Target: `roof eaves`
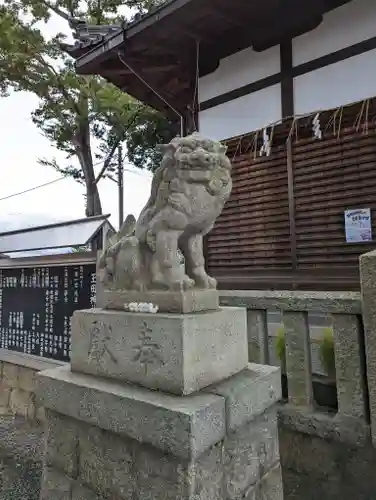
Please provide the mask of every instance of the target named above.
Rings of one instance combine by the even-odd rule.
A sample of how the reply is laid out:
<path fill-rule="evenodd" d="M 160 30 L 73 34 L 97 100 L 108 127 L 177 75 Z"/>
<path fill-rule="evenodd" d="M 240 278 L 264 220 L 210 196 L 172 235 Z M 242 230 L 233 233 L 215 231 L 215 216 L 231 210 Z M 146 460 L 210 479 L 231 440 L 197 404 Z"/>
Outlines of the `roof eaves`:
<path fill-rule="evenodd" d="M 158 7 L 157 7 L 146 14 L 138 17 L 132 22 L 128 24 L 125 22 L 118 32 L 114 33 L 110 33 L 104 37 L 103 41 L 81 56 L 76 59 L 76 68 L 81 68 L 91 63 L 99 57 L 107 52 L 121 47 L 125 39 L 130 38 L 145 29 L 153 25 L 176 11 L 192 1 L 193 0 L 169 0 Z"/>
<path fill-rule="evenodd" d="M 84 223 L 92 222 L 98 220 L 98 221 L 103 220 L 105 223 L 110 216 L 110 214 L 104 214 L 106 215 L 101 215 L 66 221 L 55 223 L 38 226 L 34 226 L 21 229 L 13 230 L 0 233 L 0 237 L 15 234 L 20 234 L 28 232 L 33 232 L 45 229 L 48 229 L 60 227 L 78 225 Z M 109 223 L 111 227 L 113 226 Z"/>
<path fill-rule="evenodd" d="M 92 47 L 96 47 L 105 41 L 108 36 L 122 32 L 122 24 L 108 25 L 88 25 L 84 20 L 70 19 L 69 21 L 69 25 L 72 30 L 75 41 L 74 45 L 70 44 L 62 43 L 60 45 L 62 49 L 76 59 L 87 52 Z"/>
<path fill-rule="evenodd" d="M 105 220 L 103 220 L 101 224 L 93 230 L 91 234 L 87 239 L 83 246 L 87 246 L 99 232 L 104 226 L 105 225 L 107 221 Z"/>
<path fill-rule="evenodd" d="M 95 46 L 79 57 L 77 58 L 75 63 L 77 70 L 84 67 L 97 59 L 102 55 L 110 51 L 121 47 L 124 42 L 124 31 L 122 31 L 114 34 L 108 37 L 100 44 Z"/>
<path fill-rule="evenodd" d="M 138 20 L 126 27 L 125 32 L 127 37 L 132 37 L 137 33 L 143 30 L 160 21 L 164 18 L 170 15 L 176 11 L 192 1 L 193 0 L 169 0 L 153 10 L 152 10 L 143 16 L 141 16 Z"/>
<path fill-rule="evenodd" d="M 113 228 L 104 215 L 99 217 L 91 217 L 68 222 L 29 228 L 24 230 L 12 231 L 0 234 L 0 245 L 1 253 L 6 254 L 12 254 L 21 252 L 25 252 L 66 248 L 78 246 L 86 246 L 97 236 L 104 226 L 108 226 L 111 230 Z"/>

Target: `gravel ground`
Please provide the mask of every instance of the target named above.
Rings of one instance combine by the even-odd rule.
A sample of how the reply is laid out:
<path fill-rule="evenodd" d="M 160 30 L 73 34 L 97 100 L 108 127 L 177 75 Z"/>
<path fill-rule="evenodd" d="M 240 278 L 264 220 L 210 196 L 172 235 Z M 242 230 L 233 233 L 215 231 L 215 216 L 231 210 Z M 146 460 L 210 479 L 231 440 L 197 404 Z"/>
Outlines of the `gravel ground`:
<path fill-rule="evenodd" d="M 21 418 L 8 416 L 0 416 L 0 500 L 38 500 L 40 491 L 40 481 L 42 462 L 42 440 L 43 430 L 40 426 L 31 425 Z"/>

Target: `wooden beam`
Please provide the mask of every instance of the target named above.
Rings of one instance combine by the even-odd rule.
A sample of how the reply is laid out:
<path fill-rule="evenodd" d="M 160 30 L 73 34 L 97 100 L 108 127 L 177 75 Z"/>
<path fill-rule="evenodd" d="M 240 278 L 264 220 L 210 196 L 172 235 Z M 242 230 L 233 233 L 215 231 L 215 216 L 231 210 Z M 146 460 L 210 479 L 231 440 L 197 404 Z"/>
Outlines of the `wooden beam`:
<path fill-rule="evenodd" d="M 293 76 L 293 64 L 292 43 L 291 39 L 280 44 L 280 54 L 281 76 L 281 102 L 282 114 L 283 118 L 295 115 L 294 114 L 294 99 Z"/>
<path fill-rule="evenodd" d="M 295 204 L 294 181 L 293 161 L 292 148 L 292 142 L 290 137 L 287 143 L 287 165 L 288 187 L 288 195 L 289 217 L 290 238 L 292 270 L 297 272 L 298 264 L 297 249 L 296 226 Z"/>
<path fill-rule="evenodd" d="M 281 105 L 283 118 L 294 116 L 294 98 L 293 75 L 293 66 L 292 39 L 280 43 L 281 86 Z M 291 255 L 292 269 L 294 273 L 298 268 L 296 225 L 295 202 L 294 179 L 294 171 L 292 145 L 291 136 L 287 142 L 287 165 L 288 195 L 289 218 L 290 240 Z"/>
<path fill-rule="evenodd" d="M 155 66 L 174 65 L 180 65 L 180 59 L 175 51 L 175 53 L 153 54 L 150 50 L 149 46 L 148 52 L 127 53 L 127 60 L 136 64 L 140 64 L 144 67 L 151 65 Z"/>
<path fill-rule="evenodd" d="M 163 73 L 176 69 L 176 65 L 172 65 L 166 66 L 168 65 L 164 66 L 147 66 L 143 68 L 143 72 L 148 74 L 153 73 Z M 108 76 L 115 76 L 119 75 L 120 76 L 133 75 L 133 72 L 128 69 L 120 67 L 121 68 L 115 68 L 107 70 L 103 70 L 103 75 Z"/>
<path fill-rule="evenodd" d="M 282 24 L 277 18 L 271 22 L 264 25 L 263 33 L 255 33 L 253 47 L 255 51 L 261 52 L 278 44 L 284 39 L 289 38 L 293 38 L 305 33 L 313 30 L 319 26 L 322 22 L 323 18 L 322 14 L 306 18 L 307 14 L 300 16 L 296 15 L 290 22 Z M 264 35 L 267 33 L 272 33 L 272 36 Z"/>
<path fill-rule="evenodd" d="M 136 81 L 138 85 L 144 86 L 147 91 L 147 95 L 149 92 L 152 94 L 163 104 L 163 107 L 167 106 L 177 115 L 183 113 L 176 102 L 176 96 L 165 90 L 165 85 L 160 81 L 155 81 L 151 82 L 144 70 L 144 69 L 137 64 L 132 62 L 128 63 L 127 56 L 123 55 L 119 60 L 127 70 L 128 70 L 133 74 Z M 171 77 L 168 78 L 171 80 Z"/>

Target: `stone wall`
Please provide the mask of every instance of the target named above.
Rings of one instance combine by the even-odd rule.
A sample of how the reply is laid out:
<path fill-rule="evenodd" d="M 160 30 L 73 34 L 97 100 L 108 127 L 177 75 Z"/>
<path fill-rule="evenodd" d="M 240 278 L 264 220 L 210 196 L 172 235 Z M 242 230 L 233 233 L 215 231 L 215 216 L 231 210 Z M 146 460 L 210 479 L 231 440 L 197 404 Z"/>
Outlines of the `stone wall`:
<path fill-rule="evenodd" d="M 281 498 L 281 488 L 278 442 L 276 431 L 276 408 L 271 408 L 251 422 L 249 422 L 201 455 L 191 468 L 190 460 L 165 453 L 151 445 L 132 440 L 50 411 L 47 416 L 48 424 L 46 454 L 45 460 L 47 465 L 43 475 L 42 500 L 52 500 L 57 492 L 64 493 L 63 500 L 95 500 L 98 493 L 104 497 L 119 500 L 137 499 L 142 500 L 172 500 L 189 498 L 200 500 L 216 500 L 224 498 L 230 500 L 241 498 L 245 500 L 275 500 Z"/>
<path fill-rule="evenodd" d="M 371 500 L 375 499 L 376 483 L 376 476 L 374 472 L 376 465 L 376 451 L 371 442 L 369 425 L 361 426 L 351 418 L 348 422 L 337 421 L 337 417 L 288 409 L 282 406 L 279 411 L 279 440 L 285 500 L 331 500 L 339 498 L 346 500 Z"/>
<path fill-rule="evenodd" d="M 223 382 L 189 396 L 172 396 L 127 384 L 120 384 L 90 376 L 70 372 L 69 366 L 39 374 L 39 390 L 46 409 L 46 451 L 41 493 L 41 499 L 84 500 L 106 499 L 117 500 L 259 500 L 283 500 L 277 426 L 277 402 L 280 397 L 280 373 L 278 369 L 250 364 L 246 369 Z"/>
<path fill-rule="evenodd" d="M 30 420 L 38 419 L 43 421 L 43 408 L 37 406 L 36 401 L 35 390 L 36 370 L 5 362 L 0 362 L 0 410 L 3 414 L 8 412 L 25 417 Z"/>
<path fill-rule="evenodd" d="M 285 500 L 331 500 L 335 499 L 350 500 L 371 500 L 375 499 L 376 483 L 376 477 L 374 472 L 376 465 L 376 450 L 369 444 L 365 446 L 355 446 L 333 440 L 325 440 L 319 437 L 294 431 L 282 426 L 279 433 L 280 437 L 281 461 L 282 465 Z"/>
<path fill-rule="evenodd" d="M 35 391 L 36 389 L 36 376 L 39 371 L 62 365 L 53 361 L 39 359 L 33 356 L 25 355 L 10 351 L 0 350 L 0 415 L 4 415 L 11 414 L 23 417 L 29 421 L 35 421 L 44 422 L 44 409 L 37 404 Z"/>
<path fill-rule="evenodd" d="M 44 483 L 50 490 L 48 500 L 53 500 L 53 488 L 60 484 L 64 500 L 97 500 L 94 489 L 109 493 L 114 500 L 127 498 L 136 481 L 135 474 L 143 480 L 139 483 L 145 492 L 143 500 L 156 499 L 162 494 L 163 500 L 169 500 L 178 487 L 183 487 L 179 482 L 179 473 L 184 467 L 185 461 L 160 451 L 152 446 L 128 439 L 85 423 L 47 411 L 49 424 L 45 437 L 48 443 L 46 459 L 49 466 L 45 474 Z M 279 451 L 281 459 L 285 500 L 332 500 L 338 498 L 346 500 L 373 500 L 376 489 L 376 451 L 372 446 L 366 429 L 358 429 L 356 442 L 349 443 L 347 436 L 336 431 L 333 417 L 299 416 L 279 407 Z M 273 500 L 278 497 L 280 470 L 277 460 L 278 450 L 274 426 L 275 407 L 263 413 L 218 444 L 200 458 L 195 467 L 198 488 L 203 485 L 206 496 L 197 497 L 203 499 L 218 500 L 217 489 L 222 485 L 215 479 L 220 467 L 225 467 L 227 472 L 227 493 L 230 500 L 241 498 L 248 500 Z M 38 500 L 41 463 L 41 455 L 43 451 L 42 429 L 19 418 L 1 417 L 0 422 L 0 458 L 2 465 L 0 473 L 0 497 L 5 500 Z M 163 480 L 171 484 L 171 492 L 160 491 Z M 251 458 L 255 455 L 249 449 L 257 449 L 260 457 L 258 464 Z M 129 481 L 124 481 L 123 470 L 129 470 Z M 141 463 L 143 472 L 136 471 Z M 114 454 L 109 462 L 109 451 Z M 265 497 L 260 496 L 263 490 Z"/>
<path fill-rule="evenodd" d="M 2 415 L 0 419 L 0 496 L 1 500 L 39 500 L 43 450 L 42 443 L 42 427 L 33 423 L 26 421 L 21 417 L 6 416 Z"/>

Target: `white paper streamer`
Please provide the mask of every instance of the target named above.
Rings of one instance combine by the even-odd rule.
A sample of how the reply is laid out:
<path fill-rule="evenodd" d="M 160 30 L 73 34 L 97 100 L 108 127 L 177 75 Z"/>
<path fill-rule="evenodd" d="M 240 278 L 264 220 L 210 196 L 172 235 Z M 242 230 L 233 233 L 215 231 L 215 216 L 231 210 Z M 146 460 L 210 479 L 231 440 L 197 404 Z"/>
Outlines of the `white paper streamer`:
<path fill-rule="evenodd" d="M 321 114 L 317 113 L 312 122 L 312 126 L 313 134 L 316 139 L 322 139 L 322 133 L 320 121 L 319 116 Z"/>

